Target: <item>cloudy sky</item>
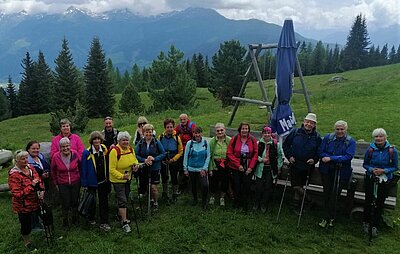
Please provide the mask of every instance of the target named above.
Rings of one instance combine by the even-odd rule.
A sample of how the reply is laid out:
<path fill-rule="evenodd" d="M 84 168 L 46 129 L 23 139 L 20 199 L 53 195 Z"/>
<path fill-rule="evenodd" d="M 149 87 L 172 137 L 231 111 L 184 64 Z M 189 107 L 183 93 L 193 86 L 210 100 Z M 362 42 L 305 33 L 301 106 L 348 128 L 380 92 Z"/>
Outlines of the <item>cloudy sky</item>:
<path fill-rule="evenodd" d="M 68 7 L 72 5 L 76 7 L 88 9 L 94 12 L 102 12 L 114 9 L 127 8 L 136 13 L 143 15 L 154 15 L 175 10 L 181 10 L 190 7 L 198 7 L 213 8 L 221 14 L 228 18 L 235 19 L 249 19 L 254 18 L 281 25 L 284 19 L 288 17 L 293 18 L 296 30 L 305 33 L 308 31 L 323 30 L 341 30 L 349 31 L 355 16 L 359 13 L 363 13 L 367 19 L 368 29 L 374 30 L 378 28 L 400 23 L 400 0 L 0 0 L 0 11 L 7 13 L 17 12 L 24 10 L 31 14 L 39 12 L 48 12 L 52 13 L 65 11 Z"/>

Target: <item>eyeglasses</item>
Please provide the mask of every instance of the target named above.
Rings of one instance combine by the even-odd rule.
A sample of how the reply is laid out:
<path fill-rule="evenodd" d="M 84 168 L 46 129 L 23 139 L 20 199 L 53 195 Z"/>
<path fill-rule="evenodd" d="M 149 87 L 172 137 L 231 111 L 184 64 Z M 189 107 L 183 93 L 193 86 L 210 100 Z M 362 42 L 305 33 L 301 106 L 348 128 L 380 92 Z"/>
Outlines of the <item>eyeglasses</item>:
<path fill-rule="evenodd" d="M 346 129 L 342 128 L 337 128 L 334 130 L 340 131 L 344 131 Z"/>
<path fill-rule="evenodd" d="M 216 132 L 224 132 L 224 129 L 218 129 L 220 130 L 216 130 Z"/>
<path fill-rule="evenodd" d="M 138 126 L 142 126 L 148 123 L 145 122 L 143 123 L 138 123 Z"/>

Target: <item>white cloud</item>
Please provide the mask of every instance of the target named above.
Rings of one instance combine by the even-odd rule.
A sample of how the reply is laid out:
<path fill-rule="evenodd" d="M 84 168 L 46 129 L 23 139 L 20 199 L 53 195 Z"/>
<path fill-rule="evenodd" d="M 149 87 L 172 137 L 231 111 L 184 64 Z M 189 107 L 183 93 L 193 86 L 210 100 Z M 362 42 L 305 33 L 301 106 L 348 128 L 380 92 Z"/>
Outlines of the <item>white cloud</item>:
<path fill-rule="evenodd" d="M 18 12 L 25 9 L 28 13 L 47 12 L 51 13 L 64 11 L 71 5 L 81 8 L 89 9 L 94 12 L 102 12 L 114 9 L 118 9 L 127 8 L 136 13 L 144 15 L 153 15 L 174 10 L 181 10 L 190 7 L 197 7 L 212 8 L 228 18 L 237 19 L 249 19 L 254 18 L 281 25 L 285 18 L 289 17 L 293 19 L 296 26 L 305 29 L 331 29 L 348 30 L 357 14 L 363 13 L 367 20 L 368 27 L 376 28 L 383 27 L 395 24 L 400 24 L 400 0 L 394 0 L 288 0 L 185 0 L 155 0 L 151 1 L 147 0 L 0 0 L 0 9 L 8 13 Z"/>

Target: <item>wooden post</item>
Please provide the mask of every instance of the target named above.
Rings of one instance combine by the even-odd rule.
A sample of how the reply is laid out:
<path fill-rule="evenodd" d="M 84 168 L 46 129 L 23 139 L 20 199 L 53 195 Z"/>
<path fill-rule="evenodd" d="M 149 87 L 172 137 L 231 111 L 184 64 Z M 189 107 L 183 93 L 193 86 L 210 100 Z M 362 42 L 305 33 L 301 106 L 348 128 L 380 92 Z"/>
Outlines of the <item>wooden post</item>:
<path fill-rule="evenodd" d="M 297 55 L 296 53 L 296 65 L 301 83 L 303 91 L 303 92 L 305 99 L 308 111 L 308 113 L 312 112 L 311 106 L 310 103 L 307 89 L 305 84 L 304 79 L 300 65 Z"/>

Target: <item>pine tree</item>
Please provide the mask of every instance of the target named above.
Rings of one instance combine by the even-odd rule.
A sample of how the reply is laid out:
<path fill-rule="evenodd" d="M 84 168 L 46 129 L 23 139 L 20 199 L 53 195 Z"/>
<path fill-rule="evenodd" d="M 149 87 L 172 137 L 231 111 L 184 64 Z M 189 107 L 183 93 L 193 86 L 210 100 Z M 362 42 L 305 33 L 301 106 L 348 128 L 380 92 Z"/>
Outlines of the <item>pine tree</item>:
<path fill-rule="evenodd" d="M 370 43 L 368 36 L 366 21 L 365 17 L 363 17 L 361 13 L 355 19 L 349 34 L 347 38 L 347 42 L 345 47 L 342 65 L 345 70 L 351 70 L 356 69 L 363 68 L 368 66 L 366 59 L 368 54 L 368 46 Z"/>
<path fill-rule="evenodd" d="M 395 59 L 396 53 L 394 45 L 393 45 L 389 53 L 388 58 L 388 63 L 391 64 L 395 63 Z"/>
<path fill-rule="evenodd" d="M 5 94 L 7 94 L 6 93 L 2 87 L 0 87 L 0 121 L 4 120 L 9 118 L 10 116 L 11 115 L 9 102 Z"/>
<path fill-rule="evenodd" d="M 74 64 L 72 56 L 68 46 L 68 42 L 65 37 L 62 41 L 61 51 L 55 61 L 56 66 L 55 67 L 54 77 L 55 79 L 54 92 L 55 96 L 52 111 L 62 109 L 66 110 L 69 108 L 74 107 L 75 102 L 78 98 L 82 102 L 83 92 L 83 88 L 80 77 L 80 74 Z"/>
<path fill-rule="evenodd" d="M 92 41 L 90 50 L 87 62 L 84 68 L 85 85 L 86 91 L 86 100 L 84 104 L 88 111 L 88 116 L 93 118 L 100 117 L 104 117 L 113 114 L 113 107 L 115 102 L 114 97 L 112 84 L 107 71 L 107 64 L 105 54 L 101 46 L 100 41 L 96 36 Z"/>
<path fill-rule="evenodd" d="M 36 99 L 38 95 L 35 85 L 34 68 L 34 63 L 28 51 L 25 57 L 22 61 L 21 65 L 23 69 L 22 76 L 17 97 L 18 104 L 17 111 L 17 115 L 23 115 L 34 114 L 36 109 L 35 105 Z"/>
<path fill-rule="evenodd" d="M 11 114 L 12 119 L 13 118 L 18 116 L 17 113 L 17 108 L 18 104 L 17 99 L 17 93 L 15 87 L 15 85 L 13 84 L 11 76 L 9 76 L 6 90 L 7 98 L 9 102 Z"/>
<path fill-rule="evenodd" d="M 138 92 L 131 82 L 129 82 L 123 91 L 119 106 L 120 111 L 126 113 L 130 113 L 139 114 L 144 112 L 144 105 L 142 104 L 141 99 Z"/>
<path fill-rule="evenodd" d="M 380 53 L 380 57 L 379 66 L 388 64 L 388 46 L 389 45 L 385 44 L 382 49 Z"/>
<path fill-rule="evenodd" d="M 132 84 L 136 89 L 136 90 L 140 92 L 141 91 L 145 91 L 146 89 L 145 84 L 143 78 L 143 74 L 140 68 L 137 64 L 134 64 L 132 68 L 131 77 Z"/>
<path fill-rule="evenodd" d="M 325 49 L 322 43 L 322 41 L 318 41 L 318 42 L 312 53 L 311 64 L 312 71 L 311 73 L 312 75 L 317 74 L 317 75 L 320 74 L 324 73 L 324 69 L 326 60 L 325 53 Z"/>
<path fill-rule="evenodd" d="M 341 62 L 340 49 L 338 44 L 335 44 L 334 50 L 333 53 L 333 63 L 334 71 L 335 73 L 344 71 L 341 68 Z"/>
<path fill-rule="evenodd" d="M 231 40 L 232 41 L 227 41 L 220 45 L 220 48 L 216 54 L 212 58 L 213 67 L 212 68 L 212 84 L 210 84 L 209 90 L 214 96 L 222 101 L 223 107 L 235 103 L 231 99 L 232 96 L 237 96 L 243 81 L 243 76 L 246 70 L 247 65 L 243 59 L 246 52 L 245 48 L 241 46 L 239 41 Z"/>
<path fill-rule="evenodd" d="M 38 59 L 35 65 L 35 81 L 37 85 L 37 92 L 38 96 L 37 96 L 35 104 L 37 104 L 37 113 L 47 113 L 51 111 L 52 105 L 57 102 L 53 102 L 54 96 L 52 89 L 54 88 L 54 80 L 51 69 L 46 62 L 43 52 L 39 51 Z"/>
<path fill-rule="evenodd" d="M 398 46 L 396 54 L 394 58 L 394 60 L 395 58 L 394 63 L 400 63 L 400 43 L 399 46 Z"/>
<path fill-rule="evenodd" d="M 204 58 L 202 54 L 200 53 L 199 53 L 196 59 L 195 63 L 195 67 L 197 76 L 196 75 L 197 86 L 200 87 L 207 87 L 207 83 L 205 74 L 206 70 L 205 69 Z"/>

